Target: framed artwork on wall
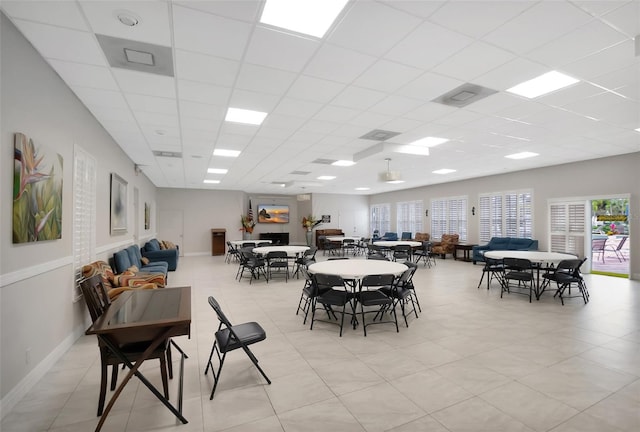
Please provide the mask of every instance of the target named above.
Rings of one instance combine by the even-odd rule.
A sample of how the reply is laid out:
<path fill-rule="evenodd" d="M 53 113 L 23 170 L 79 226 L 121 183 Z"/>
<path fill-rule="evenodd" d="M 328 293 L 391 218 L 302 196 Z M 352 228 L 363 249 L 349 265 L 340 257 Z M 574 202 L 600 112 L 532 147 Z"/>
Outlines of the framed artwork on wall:
<path fill-rule="evenodd" d="M 14 159 L 12 231 L 14 244 L 61 239 L 62 234 L 63 160 L 62 156 L 51 149 L 41 145 L 35 145 L 32 139 L 21 133 L 14 133 Z"/>
<path fill-rule="evenodd" d="M 112 235 L 123 234 L 127 232 L 127 182 L 115 173 L 111 173 L 110 208 L 110 217 L 111 233 Z"/>
<path fill-rule="evenodd" d="M 149 230 L 150 228 L 150 204 L 145 202 L 144 215 L 144 228 L 145 230 Z"/>

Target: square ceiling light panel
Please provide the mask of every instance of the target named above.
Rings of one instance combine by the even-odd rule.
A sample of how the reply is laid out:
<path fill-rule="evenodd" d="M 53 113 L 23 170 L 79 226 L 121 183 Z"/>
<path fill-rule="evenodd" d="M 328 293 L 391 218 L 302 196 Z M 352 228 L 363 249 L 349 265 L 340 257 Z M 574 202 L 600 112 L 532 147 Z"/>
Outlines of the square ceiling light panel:
<path fill-rule="evenodd" d="M 313 36 L 318 38 L 322 38 L 346 5 L 347 0 L 308 0 L 304 1 L 294 0 L 267 0 L 264 7 L 260 21 L 262 23 L 304 34 Z"/>
<path fill-rule="evenodd" d="M 577 83 L 579 80 L 556 71 L 551 71 L 535 78 L 517 85 L 511 88 L 507 89 L 508 92 L 531 99 L 541 96 Z"/>

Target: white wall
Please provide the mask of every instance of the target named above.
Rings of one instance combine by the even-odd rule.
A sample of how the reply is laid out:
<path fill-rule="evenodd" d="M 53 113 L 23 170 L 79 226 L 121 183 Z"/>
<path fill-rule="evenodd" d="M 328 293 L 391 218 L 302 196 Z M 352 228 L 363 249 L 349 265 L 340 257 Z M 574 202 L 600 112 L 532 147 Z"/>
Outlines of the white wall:
<path fill-rule="evenodd" d="M 139 230 L 141 238 L 152 236 L 153 232 L 144 230 L 144 202 L 155 202 L 155 188 L 144 175 L 135 175 L 133 164 L 57 75 L 5 17 L 0 13 L 0 86 L 1 90 L 0 155 L 0 303 L 0 392 L 3 414 L 55 362 L 87 327 L 85 303 L 72 301 L 73 275 L 72 260 L 73 145 L 79 145 L 97 160 L 97 197 L 96 243 L 99 258 L 106 258 L 116 249 L 133 242 L 133 187 L 139 189 Z M 13 136 L 18 131 L 33 139 L 35 144 L 54 150 L 63 157 L 63 211 L 62 238 L 58 240 L 13 245 L 12 240 L 12 210 Z M 112 238 L 109 228 L 109 180 L 111 172 L 116 172 L 129 183 L 128 199 L 129 233 Z"/>
<path fill-rule="evenodd" d="M 423 199 L 425 209 L 430 209 L 430 199 L 464 195 L 468 196 L 469 243 L 478 243 L 479 235 L 478 213 L 471 215 L 471 207 L 478 207 L 478 196 L 483 193 L 528 189 L 533 190 L 534 208 L 534 238 L 539 239 L 539 250 L 548 250 L 548 203 L 550 199 L 581 197 L 602 198 L 630 194 L 630 271 L 634 279 L 640 279 L 640 152 L 630 154 L 523 171 L 462 181 L 447 183 L 370 196 L 370 204 L 391 203 L 391 230 L 396 231 L 396 202 Z M 424 231 L 430 232 L 430 217 L 423 217 Z"/>
<path fill-rule="evenodd" d="M 368 223 L 369 217 L 368 211 L 369 201 L 368 197 L 364 196 L 325 194 L 312 194 L 312 211 L 313 215 L 319 218 L 323 215 L 331 215 L 331 223 L 319 225 L 318 229 L 341 228 L 346 236 L 355 236 L 366 237 L 370 236 Z"/>

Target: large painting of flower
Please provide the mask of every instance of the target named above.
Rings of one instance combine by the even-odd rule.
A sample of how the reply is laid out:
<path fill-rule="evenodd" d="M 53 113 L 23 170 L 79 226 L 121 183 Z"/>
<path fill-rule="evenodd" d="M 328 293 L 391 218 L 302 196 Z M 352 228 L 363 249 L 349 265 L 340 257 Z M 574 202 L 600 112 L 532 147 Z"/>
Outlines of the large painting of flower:
<path fill-rule="evenodd" d="M 32 139 L 21 133 L 14 133 L 14 177 L 13 200 L 13 243 L 22 243 L 60 239 L 62 231 L 63 158 L 59 154 L 41 145 L 36 146 Z"/>

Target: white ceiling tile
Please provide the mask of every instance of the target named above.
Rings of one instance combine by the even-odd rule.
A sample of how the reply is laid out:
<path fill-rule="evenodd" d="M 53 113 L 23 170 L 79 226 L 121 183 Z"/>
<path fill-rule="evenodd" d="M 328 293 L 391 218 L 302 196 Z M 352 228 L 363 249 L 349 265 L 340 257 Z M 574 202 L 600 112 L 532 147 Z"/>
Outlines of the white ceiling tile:
<path fill-rule="evenodd" d="M 245 62 L 296 72 L 301 71 L 318 48 L 320 42 L 313 40 L 295 36 L 259 26 L 257 26 L 252 35 L 245 57 Z"/>
<path fill-rule="evenodd" d="M 66 83 L 67 85 L 71 86 L 88 87 L 107 90 L 118 90 L 118 86 L 113 77 L 109 68 L 105 67 L 50 59 L 49 63 Z"/>
<path fill-rule="evenodd" d="M 422 105 L 423 106 L 418 107 L 410 112 L 405 114 L 404 117 L 411 119 L 420 120 L 424 122 L 432 121 L 444 116 L 449 113 L 458 109 L 454 107 L 448 106 L 438 103 L 429 102 Z"/>
<path fill-rule="evenodd" d="M 193 1 L 175 1 L 172 3 L 179 5 L 203 11 L 222 16 L 241 20 L 249 22 L 252 22 L 258 18 L 261 2 L 259 1 L 255 1 L 219 0 L 206 2 L 199 0 Z"/>
<path fill-rule="evenodd" d="M 95 33 L 125 39 L 138 41 L 165 46 L 171 46 L 171 33 L 169 29 L 168 2 L 155 1 L 81 1 L 80 3 L 85 15 Z M 134 26 L 127 26 L 121 23 L 117 17 L 121 12 L 128 12 L 139 18 L 139 23 Z"/>
<path fill-rule="evenodd" d="M 397 90 L 422 74 L 422 70 L 408 66 L 382 59 L 374 64 L 354 81 L 354 85 L 385 92 L 393 92 Z"/>
<path fill-rule="evenodd" d="M 226 104 L 225 106 L 206 104 L 190 101 L 180 101 L 180 112 L 181 116 L 205 119 L 212 121 L 223 121 L 225 117 L 227 109 Z"/>
<path fill-rule="evenodd" d="M 593 80 L 593 83 L 599 85 L 622 95 L 632 100 L 636 100 L 640 99 L 640 77 L 640 65 L 634 66 L 618 70 L 598 77 Z"/>
<path fill-rule="evenodd" d="M 504 64 L 513 59 L 514 55 L 506 51 L 481 42 L 476 42 L 450 57 L 431 70 L 445 76 L 450 76 L 465 81 L 470 82 L 476 77 Z"/>
<path fill-rule="evenodd" d="M 113 73 L 121 89 L 126 93 L 130 93 L 169 98 L 175 98 L 175 86 L 173 78 L 164 76 L 140 72 L 114 68 Z"/>
<path fill-rule="evenodd" d="M 423 104 L 423 101 L 398 95 L 391 95 L 371 107 L 371 111 L 388 115 L 396 116 L 400 116 L 415 109 Z"/>
<path fill-rule="evenodd" d="M 537 98 L 535 99 L 539 103 L 546 104 L 550 106 L 561 106 L 581 100 L 603 92 L 604 90 L 585 82 L 580 82 L 571 86 Z"/>
<path fill-rule="evenodd" d="M 7 16 L 16 19 L 21 19 L 73 29 L 86 31 L 88 29 L 78 5 L 74 2 L 31 1 L 8 1 L 4 0 L 0 6 Z"/>
<path fill-rule="evenodd" d="M 168 128 L 177 129 L 179 126 L 179 121 L 177 115 L 171 115 L 159 113 L 139 111 L 135 112 L 134 110 L 134 115 L 135 117 L 141 125 L 153 125 L 157 126 L 161 129 Z"/>
<path fill-rule="evenodd" d="M 235 81 L 236 75 L 239 69 L 239 63 L 235 61 L 182 50 L 175 50 L 176 72 L 177 78 L 184 80 L 188 80 L 223 86 L 231 86 Z"/>
<path fill-rule="evenodd" d="M 391 48 L 421 22 L 421 20 L 405 12 L 397 10 L 380 3 L 372 2 L 355 2 L 340 22 L 336 29 L 329 36 L 327 41 L 341 46 L 372 55 L 381 56 Z"/>
<path fill-rule="evenodd" d="M 230 107 L 245 109 L 269 113 L 273 110 L 280 100 L 279 96 L 263 93 L 244 90 L 236 89 L 232 94 L 229 104 Z"/>
<path fill-rule="evenodd" d="M 118 122 L 131 123 L 135 122 L 133 115 L 129 109 L 120 109 L 101 106 L 87 106 L 89 109 L 99 122 L 109 122 L 113 121 Z"/>
<path fill-rule="evenodd" d="M 502 91 L 547 72 L 549 72 L 549 68 L 522 58 L 517 58 L 497 67 L 482 75 L 475 78 L 472 83 L 488 87 L 495 90 Z"/>
<path fill-rule="evenodd" d="M 185 80 L 178 80 L 178 91 L 179 99 L 215 105 L 227 105 L 231 94 L 231 88 L 207 84 Z"/>
<path fill-rule="evenodd" d="M 467 109 L 459 109 L 439 118 L 435 121 L 436 123 L 451 126 L 460 126 L 483 117 L 483 115 L 477 112 L 474 112 Z"/>
<path fill-rule="evenodd" d="M 236 84 L 237 88 L 278 95 L 283 93 L 290 87 L 297 77 L 294 73 L 256 65 L 244 64 L 241 68 L 237 78 Z"/>
<path fill-rule="evenodd" d="M 161 113 L 176 116 L 178 115 L 178 109 L 176 100 L 172 98 L 165 98 L 134 94 L 126 94 L 125 96 L 130 107 L 134 111 L 141 111 Z"/>
<path fill-rule="evenodd" d="M 352 119 L 351 119 L 349 123 L 354 126 L 365 127 L 366 129 L 362 133 L 358 133 L 352 136 L 358 137 L 363 135 L 368 132 L 372 129 L 378 129 L 380 124 L 387 123 L 391 118 L 386 114 L 373 112 L 371 111 L 366 111 Z M 334 133 L 340 135 L 342 128 L 338 128 Z M 346 130 L 349 131 L 348 127 Z"/>
<path fill-rule="evenodd" d="M 634 43 L 631 41 L 627 41 L 608 48 L 599 52 L 571 63 L 563 66 L 561 70 L 578 78 L 588 80 L 637 63 L 637 61 L 634 57 Z"/>
<path fill-rule="evenodd" d="M 584 24 L 593 19 L 590 15 L 570 3 L 553 1 L 549 2 L 540 2 L 484 37 L 483 40 L 516 53 L 526 53 L 553 40 L 558 37 Z"/>
<path fill-rule="evenodd" d="M 386 94 L 382 92 L 354 86 L 349 86 L 332 100 L 332 105 L 340 106 L 357 109 L 366 109 L 370 107 L 381 100 L 386 97 Z"/>
<path fill-rule="evenodd" d="M 573 2 L 579 7 L 591 14 L 595 16 L 600 16 L 611 11 L 619 8 L 625 4 L 629 3 L 631 0 L 577 0 Z"/>
<path fill-rule="evenodd" d="M 533 5 L 535 1 L 519 1 L 515 2 L 503 1 L 475 1 L 453 1 L 445 4 L 429 17 L 429 21 L 433 22 L 442 26 L 475 38 L 479 38 L 503 24 Z"/>
<path fill-rule="evenodd" d="M 432 100 L 463 84 L 464 81 L 440 75 L 427 72 L 398 90 L 398 94 L 409 97 L 420 98 L 424 100 Z"/>
<path fill-rule="evenodd" d="M 48 58 L 75 62 L 101 66 L 107 66 L 105 58 L 97 42 L 92 34 L 83 31 L 73 30 L 20 20 L 13 21 L 19 29 L 38 51 L 43 57 Z"/>
<path fill-rule="evenodd" d="M 607 23 L 611 25 L 616 29 L 625 33 L 629 38 L 633 38 L 640 34 L 640 3 L 637 1 L 630 1 L 623 6 L 603 16 L 603 20 Z"/>
<path fill-rule="evenodd" d="M 299 99 L 295 99 L 287 97 L 284 97 L 280 102 L 273 112 L 275 114 L 287 115 L 297 117 L 311 117 L 321 109 L 323 105 L 322 103 L 313 102 Z"/>
<path fill-rule="evenodd" d="M 470 111 L 487 114 L 491 114 L 503 111 L 512 106 L 520 105 L 522 98 L 508 93 L 496 93 L 471 104 L 465 107 Z"/>
<path fill-rule="evenodd" d="M 84 87 L 73 87 L 72 90 L 85 105 L 100 106 L 119 109 L 122 110 L 128 110 L 127 104 L 123 96 L 120 92 Z"/>
<path fill-rule="evenodd" d="M 351 82 L 375 62 L 375 57 L 358 53 L 354 51 L 332 45 L 324 44 L 316 53 L 304 70 L 305 75 L 309 75 L 319 78 L 345 83 Z"/>
<path fill-rule="evenodd" d="M 458 33 L 449 30 L 431 23 L 425 22 L 417 28 L 403 40 L 400 42 L 385 55 L 387 59 L 415 67 L 427 69 L 433 67 L 458 51 L 472 43 L 473 39 Z"/>
<path fill-rule="evenodd" d="M 426 1 L 404 0 L 384 0 L 380 2 L 390 6 L 407 12 L 411 14 L 422 18 L 426 18 L 432 15 L 436 10 L 444 5 L 447 1 Z"/>
<path fill-rule="evenodd" d="M 286 94 L 291 98 L 323 103 L 328 102 L 344 89 L 344 85 L 337 83 L 304 75 L 299 77 Z"/>
<path fill-rule="evenodd" d="M 333 122 L 348 121 L 353 118 L 362 112 L 359 110 L 349 108 L 334 106 L 326 106 L 318 112 L 314 117 L 314 119 L 319 120 L 331 121 Z"/>
<path fill-rule="evenodd" d="M 187 130 L 194 130 L 205 131 L 209 133 L 214 133 L 221 129 L 223 122 L 210 119 L 192 117 L 188 117 L 184 115 L 180 115 L 180 124 L 182 129 Z"/>
<path fill-rule="evenodd" d="M 552 67 L 557 67 L 598 52 L 602 50 L 613 46 L 627 39 L 623 34 L 602 23 L 595 21 L 572 31 L 547 44 L 528 53 L 528 57 L 540 63 L 548 65 Z"/>
<path fill-rule="evenodd" d="M 174 5 L 173 12 L 175 48 L 193 51 L 235 60 L 241 60 L 251 31 L 251 25 L 247 23 L 200 12 Z"/>

